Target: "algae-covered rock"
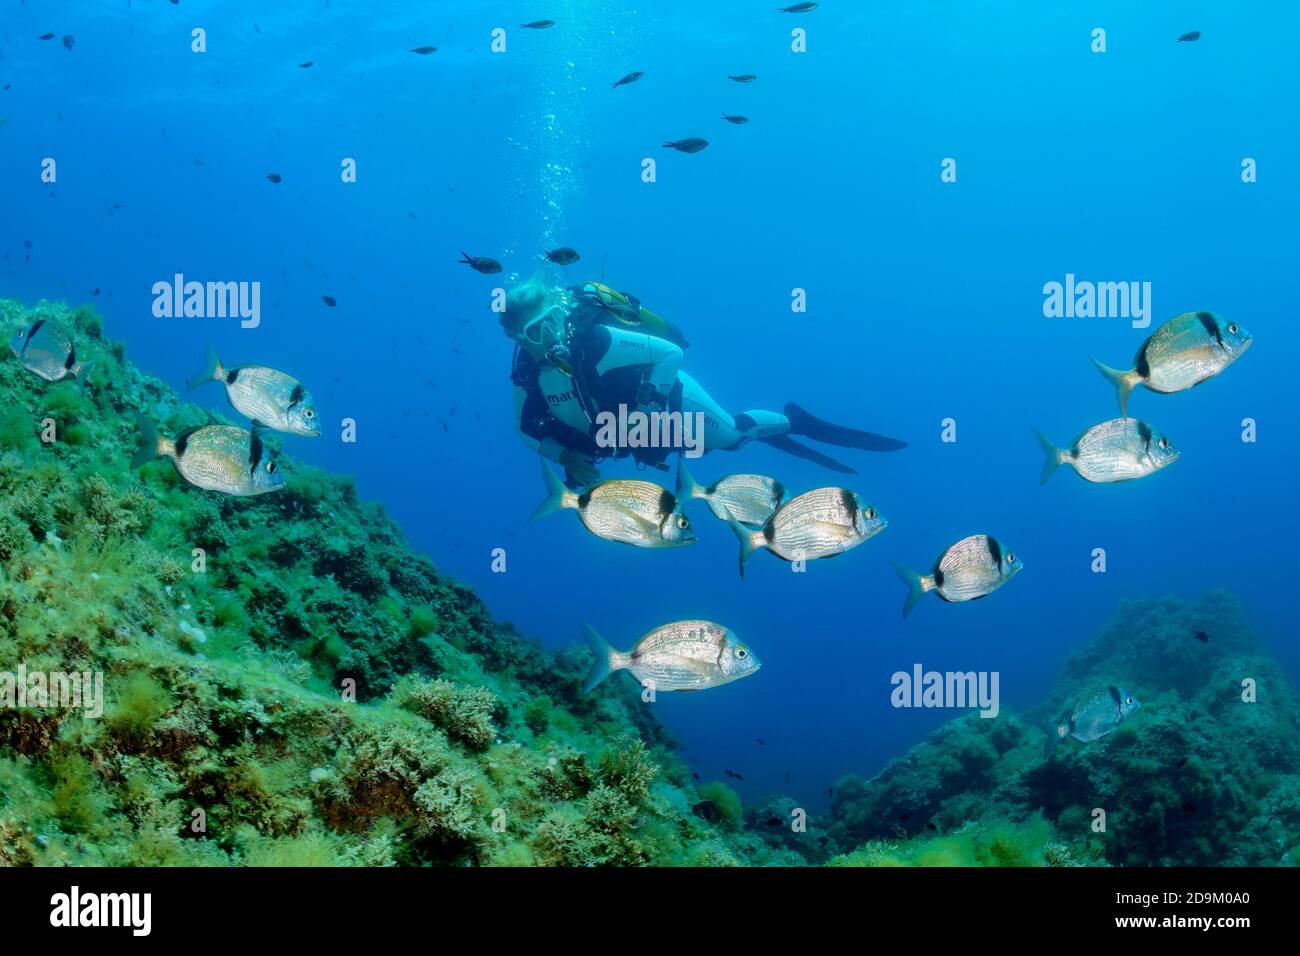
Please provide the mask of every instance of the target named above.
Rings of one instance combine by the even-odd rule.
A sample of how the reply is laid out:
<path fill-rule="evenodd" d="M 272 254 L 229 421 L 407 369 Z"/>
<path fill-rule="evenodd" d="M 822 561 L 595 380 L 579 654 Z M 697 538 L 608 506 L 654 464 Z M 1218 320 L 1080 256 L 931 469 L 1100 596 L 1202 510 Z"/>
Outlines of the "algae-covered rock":
<path fill-rule="evenodd" d="M 699 820 L 689 810 L 700 799 L 671 751 L 672 741 L 629 688 L 612 685 L 583 697 L 584 650 L 551 651 L 494 621 L 470 589 L 443 578 L 426 558 L 414 554 L 380 506 L 358 501 L 352 482 L 294 461 L 270 438 L 288 485 L 275 494 L 237 500 L 187 487 L 166 461 L 131 470 L 137 411 L 170 435 L 210 417 L 128 363 L 91 309 L 0 301 L 0 334 L 6 340 L 39 316 L 75 329 L 80 359 L 96 363 L 83 390 L 74 382 L 46 384 L 7 354 L 0 362 L 0 673 L 100 675 L 103 711 L 60 705 L 0 707 L 0 865 L 630 865 L 803 863 L 801 856 Z"/>
<path fill-rule="evenodd" d="M 1212 592 L 1193 604 L 1172 598 L 1127 601 L 1097 639 L 1074 654 L 1045 704 L 1021 719 L 1005 713 L 990 721 L 971 715 L 952 721 L 868 782 L 851 776 L 837 786 L 828 829 L 843 865 L 1085 865 L 1158 866 L 1278 865 L 1300 841 L 1300 701 L 1291 682 L 1258 647 L 1237 601 L 1225 592 Z M 1143 702 L 1140 711 L 1110 734 L 1085 746 L 1068 739 L 1045 755 L 1048 732 L 1076 700 L 1107 684 L 1120 685 Z"/>

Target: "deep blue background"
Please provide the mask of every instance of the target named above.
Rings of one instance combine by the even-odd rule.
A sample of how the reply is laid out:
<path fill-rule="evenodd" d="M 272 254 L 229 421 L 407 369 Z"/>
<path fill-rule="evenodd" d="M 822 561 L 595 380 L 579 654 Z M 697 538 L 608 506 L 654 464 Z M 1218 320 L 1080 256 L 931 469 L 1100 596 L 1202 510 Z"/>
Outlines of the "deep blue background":
<path fill-rule="evenodd" d="M 1069 652 L 1091 638 L 1125 596 L 1237 591 L 1263 641 L 1296 672 L 1296 301 L 1296 4 L 825 3 L 806 17 L 774 13 L 775 0 L 680 5 L 574 2 L 428 4 L 343 0 L 275 3 L 2 0 L 0 135 L 0 296 L 94 301 L 139 366 L 182 387 L 213 342 L 226 360 L 282 366 L 312 386 L 328 424 L 357 418 L 361 442 L 285 440 L 289 453 L 357 477 L 443 570 L 474 585 L 496 615 L 554 646 L 577 640 L 584 617 L 622 647 L 663 621 L 699 614 L 728 624 L 749 640 L 766 665 L 758 677 L 708 693 L 661 697 L 658 707 L 703 776 L 741 771 L 747 796 L 782 789 L 810 803 L 842 772 L 871 773 L 951 714 L 891 709 L 888 676 L 919 661 L 929 668 L 1000 670 L 1005 709 L 1037 704 Z M 591 538 L 570 514 L 528 524 L 542 490 L 535 458 L 513 434 L 508 345 L 488 307 L 493 287 L 536 269 L 541 248 L 564 243 L 584 254 L 568 280 L 603 275 L 688 331 L 687 368 L 733 411 L 799 401 L 821 415 L 912 440 L 899 455 L 844 454 L 862 472 L 852 482 L 892 523 L 859 551 L 801 574 L 763 554 L 739 582 L 732 534 L 698 507 L 699 545 L 687 551 L 641 552 Z M 1124 368 L 1145 334 L 1119 319 L 1044 319 L 1041 286 L 1070 272 L 1082 279 L 1153 283 L 1154 326 L 1187 309 L 1213 309 L 1253 331 L 1256 347 L 1220 379 L 1177 397 L 1138 392 L 1129 408 L 1169 434 L 1184 456 L 1170 470 L 1128 486 L 1089 486 L 1065 470 L 1042 488 L 1031 423 L 1061 442 L 1117 412 L 1088 355 Z M 993 532 L 1024 558 L 1023 575 L 990 599 L 962 607 L 928 599 L 906 623 L 890 558 L 922 569 L 959 536 Z M 264 323 L 254 332 L 220 320 L 154 320 L 150 286 L 180 270 L 192 279 L 261 281 Z M 835 476 L 760 446 L 694 463 L 698 479 L 757 469 L 803 491 Z M 508 275 L 485 278 L 455 263 L 462 249 L 503 260 Z M 711 147 L 692 156 L 661 150 L 664 139 L 704 135 Z M 809 29 L 809 53 L 789 52 L 792 27 Z M 1108 549 L 1109 573 L 1089 573 L 1091 548 Z M 508 573 L 490 573 L 490 549 L 508 548 Z M 508 28 L 507 53 L 489 53 L 490 29 Z M 76 36 L 73 51 L 35 38 L 46 31 Z M 57 185 L 38 180 L 44 156 L 59 161 Z M 192 27 L 207 28 L 208 53 L 189 52 Z M 809 313 L 791 314 L 792 288 L 808 289 Z M 359 183 L 340 182 L 342 157 L 358 160 Z M 1259 420 L 1259 443 L 1239 441 L 1244 417 Z M 940 444 L 940 421 L 956 418 L 959 442 Z M 940 183 L 942 158 L 957 158 L 958 183 Z M 1239 181 L 1245 156 L 1259 161 L 1259 183 Z M 1090 52 L 1092 28 L 1108 30 L 1108 53 Z M 658 160 L 658 182 L 640 182 L 640 161 Z M 547 32 L 515 28 L 543 16 L 560 22 Z M 633 69 L 646 78 L 622 89 L 609 84 Z M 721 111 L 750 115 L 747 127 L 724 124 Z M 215 385 L 195 398 L 223 407 Z"/>

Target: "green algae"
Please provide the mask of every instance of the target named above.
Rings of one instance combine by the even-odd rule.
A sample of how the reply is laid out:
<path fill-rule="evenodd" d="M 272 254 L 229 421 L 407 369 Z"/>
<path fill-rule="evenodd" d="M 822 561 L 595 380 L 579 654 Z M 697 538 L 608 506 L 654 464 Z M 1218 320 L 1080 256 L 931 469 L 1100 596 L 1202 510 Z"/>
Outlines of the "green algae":
<path fill-rule="evenodd" d="M 97 363 L 88 386 L 43 383 L 12 361 L 0 361 L 0 670 L 100 672 L 107 696 L 102 718 L 60 708 L 0 709 L 0 865 L 391 866 L 395 865 L 734 866 L 828 863 L 839 866 L 1297 865 L 1300 860 L 1300 699 L 1277 665 L 1257 646 L 1233 597 L 1217 591 L 1195 603 L 1166 599 L 1125 602 L 1103 634 L 1073 655 L 1042 708 L 1026 714 L 954 719 L 868 781 L 850 774 L 836 783 L 829 812 L 813 818 L 788 796 L 746 804 L 722 782 L 695 784 L 666 733 L 630 686 L 612 681 L 590 696 L 579 691 L 589 658 L 581 647 L 552 652 L 492 619 L 476 595 L 413 552 L 380 506 L 359 500 L 353 482 L 282 456 L 288 487 L 262 499 L 231 500 L 186 487 L 165 462 L 130 471 L 137 409 L 172 433 L 209 417 L 130 364 L 93 309 L 0 301 L 0 329 L 6 337 L 41 315 L 77 329 L 80 355 Z M 1116 681 L 1143 701 L 1143 710 L 1115 733 L 1084 748 L 1069 740 L 1044 760 L 1045 730 L 1087 687 Z M 1260 688 L 1256 703 L 1241 700 L 1246 677 Z M 1189 640 L 1194 628 L 1213 635 L 1208 645 Z M 706 800 L 717 813 L 694 812 Z"/>
<path fill-rule="evenodd" d="M 581 695 L 584 651 L 553 653 L 494 622 L 474 594 L 413 552 L 379 505 L 359 501 L 352 482 L 283 457 L 287 488 L 273 496 L 238 501 L 184 487 L 166 462 L 130 471 L 136 409 L 172 433 L 209 417 L 128 363 L 93 309 L 0 301 L 0 327 L 6 337 L 43 315 L 77 330 L 80 356 L 97 363 L 89 386 L 43 383 L 11 360 L 0 363 L 0 668 L 103 673 L 106 700 L 102 719 L 56 707 L 0 709 L 0 864 L 332 866 L 337 865 L 643 865 L 802 863 L 754 838 L 713 828 L 689 812 L 699 799 L 667 736 L 629 689 Z M 46 419 L 55 422 L 54 442 L 41 441 Z"/>

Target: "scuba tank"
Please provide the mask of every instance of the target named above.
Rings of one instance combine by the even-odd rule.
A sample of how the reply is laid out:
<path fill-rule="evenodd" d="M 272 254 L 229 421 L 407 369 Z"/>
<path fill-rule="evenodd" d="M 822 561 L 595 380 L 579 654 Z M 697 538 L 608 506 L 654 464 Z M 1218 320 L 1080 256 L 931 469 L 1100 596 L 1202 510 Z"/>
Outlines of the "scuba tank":
<path fill-rule="evenodd" d="M 619 326 L 634 329 L 670 341 L 684 349 L 688 347 L 689 343 L 680 329 L 664 318 L 645 308 L 635 296 L 619 292 L 599 281 L 588 281 L 571 289 L 579 304 L 587 307 L 579 310 L 584 319 L 593 323 Z"/>

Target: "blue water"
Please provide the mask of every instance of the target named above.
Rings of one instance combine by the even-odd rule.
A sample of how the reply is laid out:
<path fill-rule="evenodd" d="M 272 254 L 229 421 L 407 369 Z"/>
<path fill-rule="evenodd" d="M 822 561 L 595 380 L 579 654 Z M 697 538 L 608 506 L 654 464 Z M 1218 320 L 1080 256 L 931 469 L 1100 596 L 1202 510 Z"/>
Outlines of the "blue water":
<path fill-rule="evenodd" d="M 655 706 L 704 778 L 738 771 L 746 797 L 786 791 L 815 806 L 841 773 L 870 774 L 953 714 L 890 707 L 890 674 L 913 667 L 1000 671 L 1003 710 L 1037 705 L 1069 653 L 1094 637 L 1123 597 L 1235 590 L 1266 647 L 1300 672 L 1293 590 L 1296 519 L 1295 282 L 1300 14 L 1294 4 L 825 3 L 807 16 L 777 14 L 773 0 L 682 5 L 572 2 L 422 4 L 354 0 L 260 3 L 5 0 L 0 16 L 0 119 L 0 296 L 92 301 L 138 366 L 182 388 L 212 343 L 228 363 L 259 362 L 287 369 L 313 388 L 328 426 L 323 440 L 285 439 L 289 454 L 356 477 L 443 571 L 475 587 L 496 616 L 553 646 L 575 642 L 586 619 L 620 647 L 668 620 L 699 615 L 733 626 L 765 662 L 757 677 L 702 694 L 662 695 Z M 532 275 L 543 247 L 576 246 L 584 260 L 560 274 L 574 282 L 602 275 L 687 331 L 687 369 L 732 412 L 798 402 L 825 418 L 909 439 L 911 448 L 891 455 L 829 449 L 861 471 L 848 482 L 890 519 L 889 530 L 852 553 L 800 573 L 762 553 L 739 581 L 734 537 L 701 506 L 692 506 L 701 541 L 692 549 L 644 552 L 592 538 L 569 513 L 530 525 L 526 518 L 543 495 L 535 457 L 514 434 L 508 344 L 489 309 L 491 289 Z M 1194 309 L 1211 309 L 1251 330 L 1256 346 L 1217 380 L 1175 397 L 1138 391 L 1129 408 L 1168 434 L 1184 454 L 1169 470 L 1128 485 L 1089 486 L 1065 469 L 1043 487 L 1032 424 L 1062 443 L 1117 411 L 1088 356 L 1122 367 L 1160 322 Z M 906 622 L 891 559 L 923 569 L 950 543 L 976 531 L 994 534 L 1023 557 L 1025 571 L 988 600 L 952 607 L 929 597 Z M 154 319 L 151 286 L 180 272 L 193 279 L 262 282 L 263 325 L 242 331 L 232 319 Z M 1042 287 L 1070 272 L 1081 280 L 1151 282 L 1154 321 L 1044 318 Z M 769 473 L 797 491 L 838 482 L 837 476 L 758 444 L 693 463 L 703 482 L 737 470 Z M 486 278 L 456 263 L 461 251 L 500 258 L 507 273 Z M 696 156 L 662 150 L 659 143 L 691 135 L 711 140 Z M 809 52 L 790 52 L 790 29 L 807 27 Z M 507 53 L 490 53 L 490 29 L 507 27 Z M 356 445 L 337 440 L 343 418 L 359 422 Z M 1108 573 L 1090 573 L 1091 550 L 1107 549 Z M 208 53 L 189 51 L 193 27 L 206 28 Z M 657 183 L 640 181 L 642 158 L 658 160 Z M 808 290 L 807 314 L 790 311 L 793 288 Z M 1242 158 L 1258 161 L 1258 183 L 1241 182 Z M 1107 53 L 1090 52 L 1092 28 L 1107 30 Z M 57 160 L 57 183 L 40 182 L 42 158 Z M 356 159 L 358 182 L 340 182 L 343 158 Z M 507 573 L 489 569 L 495 547 L 507 548 Z M 1241 442 L 1244 418 L 1258 421 L 1258 442 Z M 941 182 L 940 163 L 957 160 L 957 183 Z M 943 419 L 956 419 L 957 442 L 940 442 Z M 558 21 L 550 31 L 516 29 L 543 16 Z M 610 89 L 629 70 L 646 72 L 639 84 Z M 627 463 L 605 466 L 605 476 L 639 476 Z M 750 116 L 743 128 L 721 122 L 721 111 Z M 194 399 L 223 408 L 214 386 Z"/>

